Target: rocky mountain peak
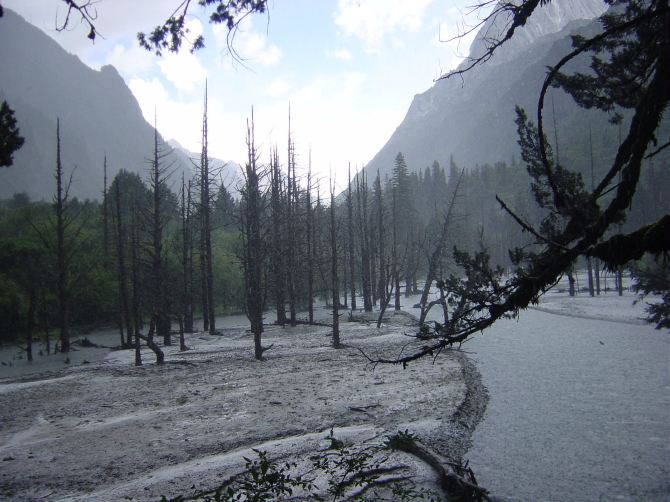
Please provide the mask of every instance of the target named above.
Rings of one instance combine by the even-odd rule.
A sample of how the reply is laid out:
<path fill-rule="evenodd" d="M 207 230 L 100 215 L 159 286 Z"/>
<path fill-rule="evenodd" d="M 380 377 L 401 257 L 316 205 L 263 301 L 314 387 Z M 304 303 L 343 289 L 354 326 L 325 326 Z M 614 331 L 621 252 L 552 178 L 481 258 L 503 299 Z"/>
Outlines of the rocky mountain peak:
<path fill-rule="evenodd" d="M 553 0 L 535 11 L 526 25 L 515 31 L 514 37 L 498 49 L 488 64 L 500 64 L 508 62 L 520 53 L 542 38 L 561 31 L 570 23 L 579 20 L 590 20 L 600 16 L 607 9 L 607 4 L 602 0 Z M 506 12 L 491 18 L 481 27 L 470 48 L 469 58 L 475 58 L 480 57 L 493 40 L 499 40 L 509 27 L 511 22 L 511 15 Z M 498 5 L 503 2 L 507 4 L 508 0 L 501 0 Z M 519 4 L 519 0 L 515 0 Z"/>

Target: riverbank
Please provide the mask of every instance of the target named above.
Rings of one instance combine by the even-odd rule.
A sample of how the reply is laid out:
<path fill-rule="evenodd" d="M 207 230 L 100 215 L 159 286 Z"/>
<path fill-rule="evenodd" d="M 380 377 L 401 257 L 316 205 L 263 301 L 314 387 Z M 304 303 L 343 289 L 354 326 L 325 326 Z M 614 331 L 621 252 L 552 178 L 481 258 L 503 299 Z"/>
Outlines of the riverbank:
<path fill-rule="evenodd" d="M 405 369 L 393 366 L 371 367 L 360 352 L 390 356 L 409 340 L 404 334 L 412 320 L 402 313 L 378 330 L 367 323 L 342 323 L 342 340 L 347 348 L 336 350 L 330 347 L 329 328 L 305 326 L 291 328 L 267 327 L 263 345 L 274 345 L 263 363 L 252 358 L 252 338 L 244 328 L 223 329 L 221 337 L 197 333 L 186 338 L 190 351 L 179 352 L 177 347 L 166 348 L 166 366 L 154 366 L 150 352 L 143 351 L 145 366 L 137 368 L 132 365 L 133 351 L 112 351 L 101 361 L 54 370 L 46 374 L 5 378 L 0 381 L 0 458 L 4 459 L 0 476 L 0 496 L 10 500 L 119 500 L 127 496 L 137 500 L 156 500 L 162 495 L 172 496 L 214 487 L 226 478 L 244 470 L 245 458 L 254 455 L 252 448 L 266 450 L 271 458 L 296 461 L 299 469 L 309 470 L 309 456 L 326 448 L 329 431 L 349 445 L 380 445 L 388 435 L 407 430 L 451 460 L 459 460 L 470 445 L 470 436 L 485 407 L 487 397 L 474 366 L 460 353 L 446 353 L 436 361 L 422 361 Z M 386 459 L 420 488 L 440 494 L 431 470 L 407 454 L 395 453 Z"/>

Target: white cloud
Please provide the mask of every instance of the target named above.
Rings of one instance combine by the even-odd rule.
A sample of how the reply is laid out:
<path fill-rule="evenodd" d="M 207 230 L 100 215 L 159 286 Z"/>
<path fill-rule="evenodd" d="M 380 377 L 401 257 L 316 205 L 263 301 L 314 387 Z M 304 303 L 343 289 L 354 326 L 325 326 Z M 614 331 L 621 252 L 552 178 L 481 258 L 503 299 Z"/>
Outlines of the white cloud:
<path fill-rule="evenodd" d="M 286 77 L 281 76 L 273 80 L 266 86 L 266 90 L 268 94 L 272 97 L 278 97 L 284 95 L 294 87 L 290 80 Z"/>
<path fill-rule="evenodd" d="M 158 79 L 154 78 L 148 81 L 140 78 L 135 78 L 130 81 L 129 88 L 138 101 L 142 110 L 144 116 L 152 119 L 146 119 L 153 124 L 153 112 L 154 106 L 169 100 L 169 93 Z"/>
<path fill-rule="evenodd" d="M 154 112 L 156 112 L 158 129 L 161 134 L 166 140 L 175 139 L 186 148 L 195 151 L 199 150 L 200 133 L 199 126 L 201 122 L 202 108 L 202 99 L 181 101 L 174 98 L 157 78 L 146 80 L 137 78 L 130 81 L 129 87 L 139 103 L 145 119 L 153 126 L 154 120 Z"/>
<path fill-rule="evenodd" d="M 173 84 L 178 90 L 188 92 L 194 91 L 197 85 L 203 83 L 207 77 L 207 72 L 198 59 L 198 53 L 193 54 L 186 50 L 182 50 L 177 54 L 168 51 L 158 62 L 158 65 L 165 78 Z M 189 37 L 195 38 L 202 33 L 202 26 L 199 20 L 193 19 L 186 23 L 186 27 L 189 31 Z"/>
<path fill-rule="evenodd" d="M 283 54 L 280 48 L 270 43 L 266 36 L 255 31 L 250 17 L 246 17 L 240 24 L 237 31 L 233 33 L 235 38 L 228 40 L 228 27 L 220 25 L 214 25 L 212 28 L 217 45 L 220 50 L 229 51 L 228 42 L 230 41 L 236 56 L 244 61 L 257 62 L 265 66 L 272 66 L 277 64 L 281 59 Z"/>
<path fill-rule="evenodd" d="M 239 34 L 235 41 L 239 44 L 237 49 L 239 54 L 244 60 L 257 61 L 266 66 L 270 66 L 276 64 L 282 58 L 282 52 L 277 46 L 268 44 L 266 38 L 259 34 L 252 32 L 245 32 Z"/>
<path fill-rule="evenodd" d="M 338 49 L 328 53 L 329 56 L 336 59 L 347 62 L 352 60 L 352 56 L 351 52 L 346 49 Z"/>
<path fill-rule="evenodd" d="M 201 64 L 195 55 L 185 52 L 177 54 L 170 53 L 165 55 L 158 63 L 158 65 L 166 79 L 170 81 L 178 90 L 183 91 L 190 92 L 196 89 L 196 85 L 204 82 L 207 76 L 207 71 Z"/>
<path fill-rule="evenodd" d="M 336 25 L 342 29 L 345 34 L 359 38 L 365 44 L 366 50 L 373 52 L 379 50 L 385 37 L 400 31 L 413 32 L 421 28 L 425 9 L 435 0 L 414 0 L 410 2 L 403 0 L 338 0 L 338 6 L 334 16 Z"/>
<path fill-rule="evenodd" d="M 133 78 L 144 74 L 152 69 L 155 63 L 155 59 L 153 55 L 147 51 L 135 45 L 128 48 L 121 44 L 116 44 L 107 58 L 107 63 L 112 65 L 126 78 Z"/>

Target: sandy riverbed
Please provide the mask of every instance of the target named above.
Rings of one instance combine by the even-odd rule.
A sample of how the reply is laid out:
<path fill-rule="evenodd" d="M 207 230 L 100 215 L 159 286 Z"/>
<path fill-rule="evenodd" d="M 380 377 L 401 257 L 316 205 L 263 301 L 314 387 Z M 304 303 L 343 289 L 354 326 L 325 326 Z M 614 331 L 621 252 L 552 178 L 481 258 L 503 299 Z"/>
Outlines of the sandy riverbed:
<path fill-rule="evenodd" d="M 348 347 L 338 350 L 330 348 L 329 328 L 301 326 L 294 328 L 268 327 L 263 344 L 274 344 L 263 363 L 253 360 L 251 335 L 241 328 L 226 329 L 220 337 L 197 333 L 186 338 L 191 350 L 179 353 L 178 347 L 167 348 L 166 366 L 154 366 L 150 352 L 144 352 L 145 367 L 132 366 L 132 351 L 113 351 L 102 361 L 65 368 L 38 375 L 0 379 L 0 497 L 17 500 L 117 500 L 132 496 L 134 500 L 151 500 L 215 486 L 223 479 L 242 470 L 251 448 L 260 448 L 277 458 L 303 459 L 325 447 L 325 438 L 332 426 L 338 438 L 361 445 L 381 442 L 385 436 L 406 428 L 448 457 L 458 459 L 467 449 L 471 433 L 485 406 L 486 395 L 475 369 L 461 353 L 448 353 L 434 361 L 424 360 L 405 369 L 393 366 L 378 366 L 373 370 L 358 349 L 390 356 L 409 340 L 404 334 L 412 320 L 401 314 L 378 330 L 367 323 L 342 323 L 342 340 Z M 396 455 L 390 461 L 402 464 L 408 473 L 429 487 L 434 476 L 411 459 Z"/>

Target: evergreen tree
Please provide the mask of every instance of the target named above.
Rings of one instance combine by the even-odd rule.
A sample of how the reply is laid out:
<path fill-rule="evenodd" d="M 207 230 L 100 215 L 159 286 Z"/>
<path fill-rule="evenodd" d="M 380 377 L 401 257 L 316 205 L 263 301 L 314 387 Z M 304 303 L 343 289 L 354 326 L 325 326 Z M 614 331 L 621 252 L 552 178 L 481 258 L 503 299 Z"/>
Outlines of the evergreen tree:
<path fill-rule="evenodd" d="M 0 167 L 8 167 L 13 165 L 13 155 L 17 150 L 21 148 L 24 142 L 24 138 L 20 136 L 20 131 L 16 124 L 16 120 L 14 116 L 14 112 L 9 106 L 5 100 L 0 105 Z"/>

